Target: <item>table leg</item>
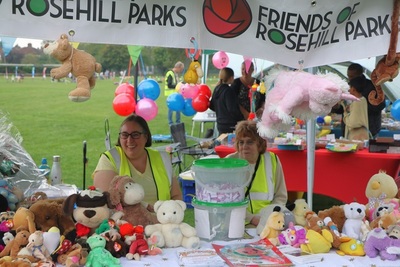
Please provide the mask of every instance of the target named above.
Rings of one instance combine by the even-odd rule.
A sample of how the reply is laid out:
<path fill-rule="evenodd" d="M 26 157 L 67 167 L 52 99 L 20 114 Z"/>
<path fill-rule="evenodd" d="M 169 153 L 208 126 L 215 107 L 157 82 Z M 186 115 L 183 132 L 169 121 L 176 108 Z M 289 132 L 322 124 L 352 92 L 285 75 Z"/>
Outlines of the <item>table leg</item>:
<path fill-rule="evenodd" d="M 193 136 L 194 132 L 195 125 L 195 121 L 192 121 L 192 125 L 191 136 Z"/>

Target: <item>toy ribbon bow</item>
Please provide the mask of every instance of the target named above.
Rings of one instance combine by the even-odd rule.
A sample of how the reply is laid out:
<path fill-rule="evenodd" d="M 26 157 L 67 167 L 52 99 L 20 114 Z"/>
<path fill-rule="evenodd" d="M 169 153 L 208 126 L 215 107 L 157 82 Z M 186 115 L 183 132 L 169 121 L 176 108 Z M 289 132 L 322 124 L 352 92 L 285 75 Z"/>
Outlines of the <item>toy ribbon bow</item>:
<path fill-rule="evenodd" d="M 380 193 L 382 194 L 377 197 L 369 197 L 368 199 L 369 201 L 368 206 L 369 208 L 373 208 L 377 205 L 376 204 L 380 205 L 384 204 L 384 198 L 385 200 L 387 196 L 386 193 Z"/>

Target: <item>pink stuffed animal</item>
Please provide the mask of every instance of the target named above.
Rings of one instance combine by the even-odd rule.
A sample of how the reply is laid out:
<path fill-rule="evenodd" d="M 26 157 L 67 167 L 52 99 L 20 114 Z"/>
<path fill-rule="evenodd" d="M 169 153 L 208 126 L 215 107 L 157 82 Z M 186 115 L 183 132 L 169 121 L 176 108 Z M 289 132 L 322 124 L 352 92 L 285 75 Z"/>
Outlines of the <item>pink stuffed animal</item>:
<path fill-rule="evenodd" d="M 318 116 L 327 115 L 331 110 L 331 108 L 341 100 L 349 100 L 358 101 L 359 99 L 346 92 L 349 88 L 346 82 L 337 75 L 332 73 L 314 75 L 310 73 L 301 71 L 279 71 L 277 72 L 271 72 L 268 78 L 267 84 L 267 88 L 273 88 L 268 91 L 266 98 L 265 107 L 261 120 L 258 124 L 258 130 L 260 135 L 268 138 L 273 138 L 277 136 L 280 131 L 285 131 L 289 130 L 292 120 L 292 116 L 303 120 L 314 119 Z"/>

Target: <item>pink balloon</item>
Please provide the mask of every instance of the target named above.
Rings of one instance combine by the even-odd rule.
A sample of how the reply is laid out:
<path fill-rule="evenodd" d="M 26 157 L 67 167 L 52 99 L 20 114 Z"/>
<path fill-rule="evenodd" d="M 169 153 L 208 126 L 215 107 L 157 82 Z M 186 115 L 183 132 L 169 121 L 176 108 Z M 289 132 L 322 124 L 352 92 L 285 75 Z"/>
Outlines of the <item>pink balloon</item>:
<path fill-rule="evenodd" d="M 187 83 L 180 86 L 180 92 L 184 98 L 193 98 L 198 95 L 199 90 L 199 86 L 196 84 L 192 85 Z"/>
<path fill-rule="evenodd" d="M 155 101 L 149 98 L 144 98 L 140 100 L 139 100 L 136 105 L 136 114 L 142 117 L 147 121 L 149 121 L 155 118 L 158 112 L 158 107 Z"/>
<path fill-rule="evenodd" d="M 217 69 L 221 69 L 225 67 L 229 64 L 229 58 L 227 54 L 223 51 L 218 51 L 220 52 L 216 52 L 213 56 L 212 59 L 213 64 Z"/>

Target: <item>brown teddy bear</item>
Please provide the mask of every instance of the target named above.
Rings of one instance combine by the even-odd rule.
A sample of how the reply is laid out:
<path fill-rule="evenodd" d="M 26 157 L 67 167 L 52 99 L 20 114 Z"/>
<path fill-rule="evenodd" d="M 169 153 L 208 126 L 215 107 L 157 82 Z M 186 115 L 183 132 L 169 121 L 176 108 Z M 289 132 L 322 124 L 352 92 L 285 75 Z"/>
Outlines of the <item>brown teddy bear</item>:
<path fill-rule="evenodd" d="M 56 227 L 60 229 L 60 233 L 69 239 L 69 235 L 75 230 L 75 224 L 71 217 L 64 214 L 62 206 L 64 199 L 45 199 L 43 200 L 39 200 L 32 204 L 32 205 L 28 210 L 32 211 L 35 216 L 35 223 L 36 229 L 41 231 L 46 232 L 52 227 Z"/>
<path fill-rule="evenodd" d="M 36 231 L 35 221 L 35 217 L 34 213 L 30 210 L 24 207 L 19 207 L 21 208 L 18 208 L 13 217 L 13 225 L 12 230 L 16 230 L 21 227 L 29 230 L 29 233 L 32 233 Z"/>
<path fill-rule="evenodd" d="M 64 253 L 57 256 L 57 263 L 69 267 L 84 266 L 88 255 L 88 251 L 85 249 L 83 249 L 81 245 L 77 243 L 75 243 L 70 247 L 68 251 Z"/>
<path fill-rule="evenodd" d="M 144 197 L 144 191 L 143 187 L 139 184 L 134 182 L 129 176 L 115 176 L 111 182 L 109 189 L 111 203 L 115 206 L 117 210 L 122 211 L 123 214 L 121 218 L 117 218 L 128 222 L 135 226 L 137 225 L 141 225 L 145 227 L 150 224 L 154 224 L 159 223 L 155 214 L 148 211 L 141 203 Z"/>
<path fill-rule="evenodd" d="M 21 227 L 16 230 L 16 233 L 17 231 L 15 238 L 8 243 L 4 249 L 0 254 L 0 258 L 6 256 L 10 256 L 11 258 L 15 258 L 20 250 L 28 244 L 29 240 L 30 233 L 29 232 L 26 228 Z"/>
<path fill-rule="evenodd" d="M 62 66 L 52 69 L 50 73 L 51 77 L 55 79 L 60 79 L 66 77 L 71 73 L 76 79 L 77 87 L 69 93 L 69 99 L 76 102 L 82 102 L 88 100 L 91 95 L 91 90 L 95 85 L 95 72 L 99 73 L 101 70 L 101 66 L 92 55 L 84 51 L 73 48 L 69 42 L 67 34 L 61 34 L 60 38 L 52 43 L 46 44 L 43 49 L 44 53 L 49 55 L 61 62 Z"/>
<path fill-rule="evenodd" d="M 343 206 L 339 206 L 335 205 L 330 208 L 324 210 L 320 210 L 318 213 L 318 217 L 322 218 L 320 219 L 325 219 L 326 217 L 330 217 L 332 221 L 336 224 L 337 227 L 339 232 L 341 233 L 343 228 L 344 223 L 346 219 L 344 211 Z"/>

